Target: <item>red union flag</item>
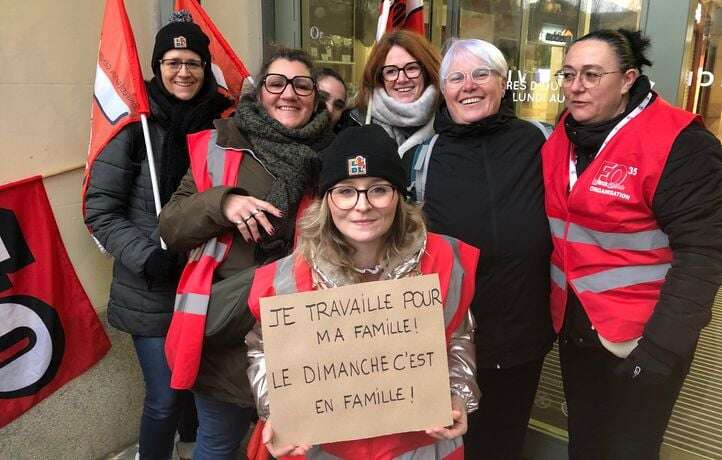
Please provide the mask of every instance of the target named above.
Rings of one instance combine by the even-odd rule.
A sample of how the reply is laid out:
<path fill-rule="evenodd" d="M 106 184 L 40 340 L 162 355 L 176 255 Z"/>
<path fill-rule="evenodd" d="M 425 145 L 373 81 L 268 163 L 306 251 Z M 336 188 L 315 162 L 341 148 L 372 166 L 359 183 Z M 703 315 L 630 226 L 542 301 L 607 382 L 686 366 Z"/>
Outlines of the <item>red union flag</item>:
<path fill-rule="evenodd" d="M 110 347 L 110 342 L 75 272 L 64 247 L 40 176 L 0 186 L 0 319 L 0 428 L 6 425 L 69 381 L 86 371 L 104 356 Z"/>
<path fill-rule="evenodd" d="M 238 101 L 242 88 L 244 79 L 250 75 L 244 64 L 238 57 L 210 18 L 196 0 L 176 0 L 175 7 L 176 11 L 184 9 L 189 11 L 194 21 L 210 39 L 210 50 L 212 58 L 212 70 L 219 87 L 229 96 Z"/>
<path fill-rule="evenodd" d="M 379 20 L 378 31 L 384 32 L 388 32 L 399 29 L 406 29 L 417 33 L 421 35 L 425 35 L 425 30 L 423 18 L 423 0 L 382 0 L 381 5 L 381 14 Z"/>
<path fill-rule="evenodd" d="M 82 190 L 83 213 L 85 213 L 85 198 L 92 164 L 109 141 L 128 123 L 140 121 L 140 114 L 149 114 L 148 98 L 143 80 L 133 33 L 128 19 L 123 0 L 107 0 L 101 32 L 91 113 L 91 127 L 89 148 Z"/>

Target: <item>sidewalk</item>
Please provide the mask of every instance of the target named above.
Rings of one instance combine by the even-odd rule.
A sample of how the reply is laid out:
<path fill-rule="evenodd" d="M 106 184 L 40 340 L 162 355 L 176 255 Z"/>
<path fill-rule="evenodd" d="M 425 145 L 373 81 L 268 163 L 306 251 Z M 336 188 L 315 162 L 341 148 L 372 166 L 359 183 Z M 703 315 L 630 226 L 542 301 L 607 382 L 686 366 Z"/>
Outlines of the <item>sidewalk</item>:
<path fill-rule="evenodd" d="M 116 453 L 111 454 L 104 460 L 135 460 L 138 449 L 138 445 L 139 444 L 135 443 Z M 171 460 L 181 460 L 178 454 L 178 444 L 176 444 L 172 454 Z M 191 459 L 191 452 L 187 453 L 185 458 Z M 189 443 L 183 443 L 187 445 Z"/>

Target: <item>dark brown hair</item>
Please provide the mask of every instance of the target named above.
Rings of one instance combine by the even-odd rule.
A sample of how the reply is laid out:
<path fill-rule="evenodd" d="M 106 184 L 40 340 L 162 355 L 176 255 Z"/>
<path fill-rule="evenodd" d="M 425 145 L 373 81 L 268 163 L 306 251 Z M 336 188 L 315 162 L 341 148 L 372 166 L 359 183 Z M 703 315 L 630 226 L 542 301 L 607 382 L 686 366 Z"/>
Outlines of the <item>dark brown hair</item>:
<path fill-rule="evenodd" d="M 650 45 L 650 39 L 642 35 L 640 31 L 632 31 L 621 28 L 616 30 L 604 29 L 592 32 L 578 39 L 573 43 L 592 39 L 602 41 L 608 44 L 613 50 L 619 61 L 621 71 L 625 72 L 630 69 L 637 69 L 641 74 L 643 66 L 651 66 L 652 62 L 646 57 L 645 52 Z"/>
<path fill-rule="evenodd" d="M 263 83 L 263 79 L 266 75 L 270 66 L 276 61 L 280 59 L 284 59 L 293 62 L 300 62 L 307 68 L 311 77 L 316 81 L 313 76 L 315 71 L 315 65 L 313 60 L 304 50 L 282 47 L 277 47 L 263 62 L 261 68 L 255 79 L 255 86 L 247 96 L 255 100 L 260 101 L 261 90 Z M 321 107 L 320 100 L 317 87 L 314 83 L 314 112 L 318 111 Z"/>
<path fill-rule="evenodd" d="M 285 59 L 289 61 L 296 61 L 305 65 L 308 69 L 310 75 L 313 75 L 315 69 L 315 65 L 313 60 L 304 50 L 281 47 L 274 50 L 263 62 L 260 71 L 257 76 L 256 81 L 259 82 L 267 72 L 272 63 L 280 59 Z"/>

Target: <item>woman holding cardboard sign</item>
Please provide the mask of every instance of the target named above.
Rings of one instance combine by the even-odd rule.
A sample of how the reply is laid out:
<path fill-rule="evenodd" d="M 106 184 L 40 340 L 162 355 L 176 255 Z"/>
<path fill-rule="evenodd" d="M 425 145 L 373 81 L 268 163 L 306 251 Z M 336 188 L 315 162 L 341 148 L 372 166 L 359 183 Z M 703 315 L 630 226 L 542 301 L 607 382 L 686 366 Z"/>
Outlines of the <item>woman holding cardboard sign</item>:
<path fill-rule="evenodd" d="M 267 420 L 262 435 L 262 442 L 274 456 L 303 455 L 307 458 L 376 458 L 423 453 L 425 458 L 461 458 L 463 454 L 462 436 L 466 430 L 466 414 L 476 409 L 478 402 L 478 388 L 475 382 L 475 359 L 473 342 L 473 321 L 468 308 L 474 289 L 473 281 L 479 251 L 455 239 L 427 232 L 419 209 L 403 200 L 407 183 L 402 161 L 396 152 L 397 146 L 378 125 L 343 130 L 323 155 L 319 197 L 309 208 L 301 223 L 299 245 L 292 255 L 257 270 L 249 298 L 249 307 L 256 317 L 260 317 L 259 299 L 276 295 L 330 288 L 371 281 L 396 279 L 423 274 L 437 273 L 440 281 L 444 310 L 453 424 L 449 427 L 434 427 L 422 432 L 399 433 L 367 439 L 337 442 L 318 446 L 298 445 L 279 446 L 274 443 L 271 423 Z M 265 360 L 260 322 L 247 337 L 250 363 L 248 372 L 261 419 L 268 420 L 269 410 Z"/>

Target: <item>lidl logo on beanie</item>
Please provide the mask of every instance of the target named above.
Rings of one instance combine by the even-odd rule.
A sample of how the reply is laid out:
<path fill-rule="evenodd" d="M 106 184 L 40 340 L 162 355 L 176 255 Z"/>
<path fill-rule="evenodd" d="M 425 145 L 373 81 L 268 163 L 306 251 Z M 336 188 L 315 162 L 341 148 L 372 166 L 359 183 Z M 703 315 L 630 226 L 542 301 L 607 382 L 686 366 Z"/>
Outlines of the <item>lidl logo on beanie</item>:
<path fill-rule="evenodd" d="M 174 37 L 173 40 L 174 48 L 178 49 L 179 48 L 187 48 L 187 41 L 185 37 L 183 36 L 177 36 L 179 37 Z"/>
<path fill-rule="evenodd" d="M 354 176 L 365 175 L 367 172 L 366 158 L 360 155 L 359 155 L 354 158 L 348 159 L 348 176 Z"/>

